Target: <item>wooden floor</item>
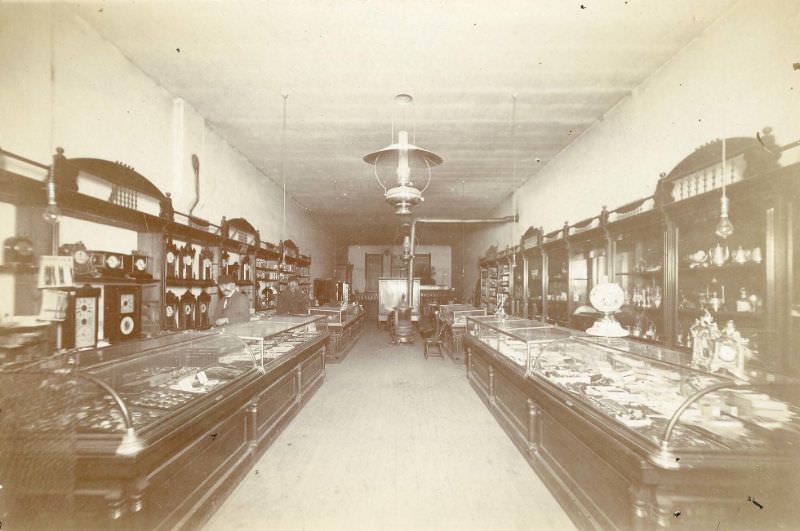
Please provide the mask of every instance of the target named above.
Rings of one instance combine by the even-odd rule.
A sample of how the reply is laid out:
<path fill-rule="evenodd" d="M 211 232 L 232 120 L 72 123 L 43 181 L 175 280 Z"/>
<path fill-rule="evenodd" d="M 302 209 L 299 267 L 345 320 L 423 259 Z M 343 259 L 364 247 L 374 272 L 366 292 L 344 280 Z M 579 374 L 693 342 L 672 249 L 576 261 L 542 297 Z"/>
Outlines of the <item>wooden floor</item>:
<path fill-rule="evenodd" d="M 388 346 L 388 334 L 367 323 L 365 333 L 341 365 L 328 365 L 326 382 L 275 442 L 206 525 L 208 531 L 243 529 L 308 530 L 551 530 L 574 529 L 573 525 L 468 384 L 463 368 L 447 358 L 424 359 L 421 345 Z"/>

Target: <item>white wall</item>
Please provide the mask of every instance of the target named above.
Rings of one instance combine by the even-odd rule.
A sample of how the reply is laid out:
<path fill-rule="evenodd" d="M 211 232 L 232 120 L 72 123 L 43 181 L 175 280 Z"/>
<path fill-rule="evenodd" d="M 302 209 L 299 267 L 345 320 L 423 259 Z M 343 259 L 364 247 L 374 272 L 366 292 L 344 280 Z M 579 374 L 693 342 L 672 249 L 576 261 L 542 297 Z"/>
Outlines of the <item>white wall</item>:
<path fill-rule="evenodd" d="M 654 192 L 659 173 L 667 172 L 699 146 L 719 137 L 752 136 L 765 126 L 772 126 L 779 145 L 800 139 L 800 71 L 793 70 L 793 64 L 800 60 L 800 2 L 793 0 L 768 0 L 758 2 L 740 1 L 613 109 L 500 205 L 494 215 L 505 215 L 518 206 L 520 221 L 510 229 L 504 227 L 478 230 L 470 237 L 465 250 L 465 294 L 470 294 L 477 277 L 477 258 L 492 244 L 518 244 L 521 236 L 529 226 L 542 226 L 546 232 L 559 228 L 567 220 L 574 222 L 599 214 L 603 205 L 614 208 Z M 800 161 L 800 148 L 783 154 L 781 164 Z"/>
<path fill-rule="evenodd" d="M 195 153 L 200 157 L 200 200 L 193 214 L 218 224 L 223 216 L 246 218 L 260 231 L 262 238 L 275 243 L 282 239 L 294 239 L 303 253 L 312 255 L 312 276 L 330 277 L 334 261 L 333 241 L 326 229 L 293 200 L 287 200 L 286 234 L 282 234 L 283 218 L 283 191 L 220 137 L 196 110 L 153 81 L 65 6 L 55 5 L 4 5 L 0 19 L 0 147 L 48 164 L 57 145 L 65 148 L 67 157 L 92 157 L 121 161 L 133 167 L 163 191 L 172 193 L 176 210 L 187 212 L 193 198 L 195 184 L 190 154 Z M 0 166 L 16 172 L 20 166 L 0 157 Z"/>
<path fill-rule="evenodd" d="M 384 255 L 384 277 L 391 277 L 391 254 L 397 255 L 401 253 L 401 246 L 354 245 L 348 247 L 348 260 L 353 266 L 353 290 L 363 292 L 366 284 L 365 273 L 365 254 L 383 254 L 388 248 L 390 255 Z M 420 245 L 415 248 L 416 254 L 431 254 L 431 265 L 434 270 L 434 276 L 437 285 L 452 287 L 452 252 L 450 246 L 434 245 Z"/>

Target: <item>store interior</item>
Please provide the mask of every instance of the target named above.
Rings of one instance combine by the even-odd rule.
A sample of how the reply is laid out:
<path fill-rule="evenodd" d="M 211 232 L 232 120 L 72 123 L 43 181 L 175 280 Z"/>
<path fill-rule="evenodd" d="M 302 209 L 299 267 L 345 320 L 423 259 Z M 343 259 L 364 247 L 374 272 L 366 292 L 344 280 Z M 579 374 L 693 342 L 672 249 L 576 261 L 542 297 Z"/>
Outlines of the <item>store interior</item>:
<path fill-rule="evenodd" d="M 518 528 L 533 520 L 542 529 L 792 528 L 800 486 L 800 208 L 800 5 L 790 0 L 627 1 L 385 4 L 351 0 L 337 2 L 12 3 L 0 5 L 0 348 L 0 522 L 27 528 L 130 528 L 441 529 Z M 261 491 L 280 508 L 262 515 L 252 509 Z M 327 439 L 351 449 L 337 457 L 315 441 Z M 497 468 L 474 466 L 466 460 L 495 459 Z M 540 501 L 523 509 L 525 492 Z"/>

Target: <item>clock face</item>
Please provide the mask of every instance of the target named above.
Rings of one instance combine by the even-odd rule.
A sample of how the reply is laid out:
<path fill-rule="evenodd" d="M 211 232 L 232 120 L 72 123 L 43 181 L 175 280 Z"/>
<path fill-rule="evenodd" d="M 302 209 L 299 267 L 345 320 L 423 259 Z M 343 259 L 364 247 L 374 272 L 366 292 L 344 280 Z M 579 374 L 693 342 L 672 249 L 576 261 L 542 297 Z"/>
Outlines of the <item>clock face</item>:
<path fill-rule="evenodd" d="M 75 263 L 80 265 L 84 265 L 88 263 L 90 259 L 90 257 L 87 251 L 83 249 L 77 249 L 73 255 L 73 259 Z"/>
<path fill-rule="evenodd" d="M 190 255 L 184 255 L 183 259 L 183 263 L 186 265 L 192 265 L 193 259 L 194 258 Z"/>
<path fill-rule="evenodd" d="M 168 263 L 174 263 L 175 259 L 175 255 L 172 251 L 168 251 L 166 254 L 166 258 Z"/>
<path fill-rule="evenodd" d="M 212 263 L 211 260 L 212 259 L 206 258 L 203 261 L 203 266 L 206 268 L 210 268 Z"/>
<path fill-rule="evenodd" d="M 175 309 L 173 306 L 169 305 L 167 306 L 166 307 L 165 312 L 167 317 L 172 317 L 175 313 Z"/>
<path fill-rule="evenodd" d="M 125 316 L 120 322 L 120 331 L 124 336 L 130 335 L 134 331 L 135 325 L 133 318 L 129 316 Z"/>
<path fill-rule="evenodd" d="M 590 303 L 598 310 L 605 313 L 610 313 L 616 311 L 623 305 L 625 296 L 624 292 L 617 284 L 611 283 L 598 284 L 593 288 L 590 294 Z"/>
<path fill-rule="evenodd" d="M 118 256 L 113 254 L 107 256 L 105 262 L 106 266 L 112 269 L 116 269 L 120 267 L 121 266 L 121 262 Z"/>
<path fill-rule="evenodd" d="M 207 311 L 207 305 L 204 303 L 203 302 L 200 306 L 200 310 L 203 314 L 204 313 Z"/>
<path fill-rule="evenodd" d="M 735 348 L 725 345 L 720 348 L 717 354 L 718 359 L 723 362 L 728 363 L 735 362 L 737 355 L 737 351 Z"/>
<path fill-rule="evenodd" d="M 184 314 L 188 315 L 191 314 L 192 310 L 192 306 L 190 304 L 186 304 L 185 306 L 184 304 Z"/>
<path fill-rule="evenodd" d="M 134 265 L 137 271 L 144 271 L 146 268 L 146 260 L 140 257 L 135 260 Z"/>
<path fill-rule="evenodd" d="M 124 314 L 133 313 L 134 311 L 134 294 L 122 294 L 120 297 L 120 313 Z"/>

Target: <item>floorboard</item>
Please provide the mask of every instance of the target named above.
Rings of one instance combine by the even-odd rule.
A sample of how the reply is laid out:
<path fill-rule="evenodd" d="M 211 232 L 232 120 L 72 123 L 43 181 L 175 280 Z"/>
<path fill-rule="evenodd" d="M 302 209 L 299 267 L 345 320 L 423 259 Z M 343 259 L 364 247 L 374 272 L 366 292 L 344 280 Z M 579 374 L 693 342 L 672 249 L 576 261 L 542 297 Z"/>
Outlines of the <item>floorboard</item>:
<path fill-rule="evenodd" d="M 363 335 L 343 363 L 327 367 L 327 380 L 205 526 L 208 531 L 225 531 L 234 529 L 323 530 L 559 530 L 575 529 L 571 522 L 470 387 L 462 367 L 445 358 L 423 359 L 422 344 L 389 346 L 387 333 L 367 324 Z"/>

